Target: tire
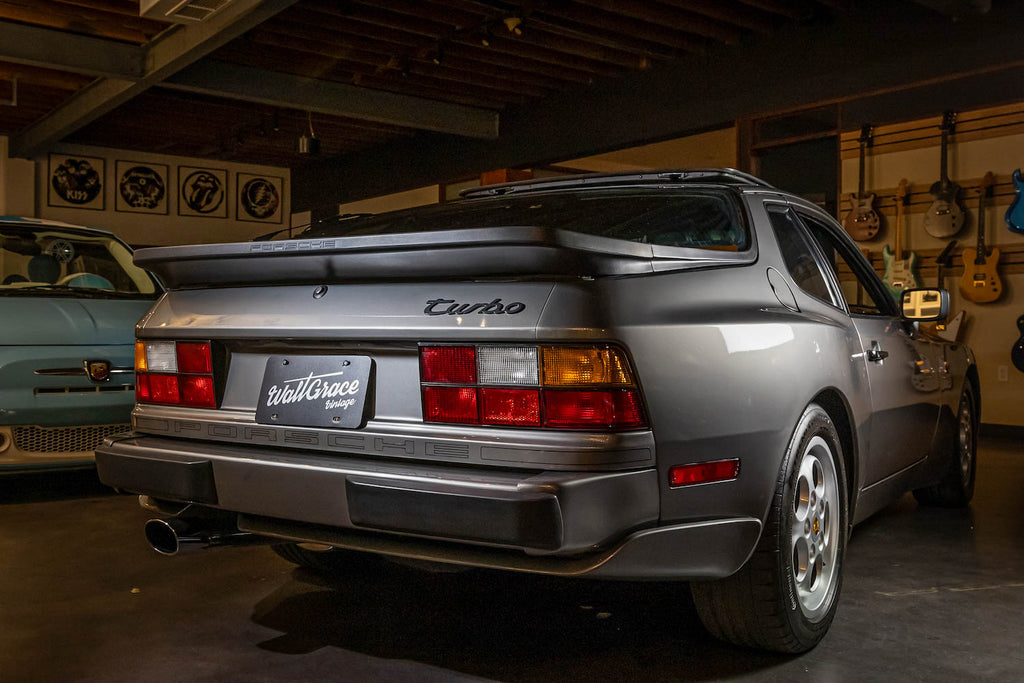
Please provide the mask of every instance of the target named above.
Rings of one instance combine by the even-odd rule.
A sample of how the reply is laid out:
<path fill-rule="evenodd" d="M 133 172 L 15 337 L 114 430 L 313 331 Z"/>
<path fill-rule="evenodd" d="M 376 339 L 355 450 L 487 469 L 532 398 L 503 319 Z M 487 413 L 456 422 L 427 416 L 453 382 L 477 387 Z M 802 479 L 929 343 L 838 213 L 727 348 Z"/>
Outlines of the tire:
<path fill-rule="evenodd" d="M 848 494 L 841 443 L 836 428 L 824 409 L 811 403 L 800 418 L 783 459 L 766 525 L 753 555 L 737 573 L 723 580 L 690 584 L 699 617 L 712 635 L 736 644 L 785 653 L 799 653 L 811 649 L 825 636 L 834 618 L 839 599 L 849 527 Z"/>
<path fill-rule="evenodd" d="M 963 507 L 969 504 L 974 494 L 977 459 L 977 419 L 972 385 L 966 381 L 960 400 L 957 413 L 957 429 L 953 440 L 949 462 L 942 479 L 935 485 L 914 490 L 914 497 L 920 504 L 945 507 Z"/>
<path fill-rule="evenodd" d="M 370 554 L 347 550 L 333 548 L 325 545 L 300 543 L 279 543 L 271 546 L 272 550 L 282 558 L 292 563 L 321 574 L 336 576 L 361 571 L 365 571 L 380 564 L 379 558 Z"/>

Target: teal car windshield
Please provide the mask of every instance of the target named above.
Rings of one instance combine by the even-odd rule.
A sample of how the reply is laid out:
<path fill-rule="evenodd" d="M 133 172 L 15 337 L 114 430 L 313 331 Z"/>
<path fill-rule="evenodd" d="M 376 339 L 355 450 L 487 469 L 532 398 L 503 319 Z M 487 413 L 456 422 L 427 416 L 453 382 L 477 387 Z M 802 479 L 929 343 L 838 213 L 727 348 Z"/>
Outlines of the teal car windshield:
<path fill-rule="evenodd" d="M 159 292 L 159 286 L 148 273 L 133 264 L 131 250 L 111 235 L 40 225 L 0 224 L 0 296 L 52 296 L 94 298 L 130 298 L 153 299 Z"/>

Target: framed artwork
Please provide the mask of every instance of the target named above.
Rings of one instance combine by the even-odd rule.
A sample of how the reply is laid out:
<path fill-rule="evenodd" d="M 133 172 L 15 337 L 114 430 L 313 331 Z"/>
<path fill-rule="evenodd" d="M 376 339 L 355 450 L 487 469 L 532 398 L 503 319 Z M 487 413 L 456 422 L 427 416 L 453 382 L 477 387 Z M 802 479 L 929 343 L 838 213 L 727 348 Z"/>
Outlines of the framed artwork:
<path fill-rule="evenodd" d="M 67 154 L 49 154 L 48 206 L 100 210 L 104 209 L 105 160 L 101 158 Z"/>
<path fill-rule="evenodd" d="M 226 170 L 202 167 L 178 166 L 178 216 L 228 218 L 227 185 L 228 174 Z"/>
<path fill-rule="evenodd" d="M 168 177 L 169 169 L 167 165 L 151 163 L 118 160 L 115 164 L 115 210 L 119 212 L 130 212 L 154 214 L 168 214 Z"/>
<path fill-rule="evenodd" d="M 283 190 L 283 179 L 279 177 L 238 172 L 236 189 L 237 195 L 236 220 L 269 223 L 281 223 L 283 214 L 282 194 Z"/>

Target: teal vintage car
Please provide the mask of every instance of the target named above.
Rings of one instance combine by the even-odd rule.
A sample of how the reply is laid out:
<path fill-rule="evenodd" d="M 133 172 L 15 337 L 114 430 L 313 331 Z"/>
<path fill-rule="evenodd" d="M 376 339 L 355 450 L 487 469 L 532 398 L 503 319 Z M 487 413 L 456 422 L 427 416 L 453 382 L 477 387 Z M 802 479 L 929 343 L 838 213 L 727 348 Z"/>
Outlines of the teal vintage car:
<path fill-rule="evenodd" d="M 93 466 L 94 450 L 105 436 L 127 430 L 134 398 L 134 326 L 162 291 L 154 277 L 132 263 L 132 250 L 110 232 L 38 219 L 0 217 L 0 474 L 37 468 Z"/>

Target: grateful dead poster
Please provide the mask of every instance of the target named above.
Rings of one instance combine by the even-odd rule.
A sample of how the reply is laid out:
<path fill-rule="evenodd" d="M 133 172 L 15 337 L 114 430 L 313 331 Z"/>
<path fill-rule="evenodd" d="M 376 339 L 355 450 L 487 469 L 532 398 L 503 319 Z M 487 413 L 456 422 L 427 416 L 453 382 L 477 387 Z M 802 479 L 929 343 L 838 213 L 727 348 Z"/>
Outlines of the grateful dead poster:
<path fill-rule="evenodd" d="M 115 210 L 122 212 L 131 212 L 155 214 L 168 214 L 168 166 L 160 164 L 117 160 L 115 167 Z"/>
<path fill-rule="evenodd" d="M 104 210 L 104 184 L 105 162 L 102 158 L 65 154 L 50 154 L 49 161 L 48 206 L 100 210 Z"/>
<path fill-rule="evenodd" d="M 269 223 L 281 223 L 283 214 L 282 178 L 273 176 L 237 173 L 237 199 L 236 220 Z"/>
<path fill-rule="evenodd" d="M 179 192 L 178 199 L 178 215 L 182 216 L 228 218 L 227 184 L 227 171 L 221 169 L 178 166 L 178 175 Z"/>

